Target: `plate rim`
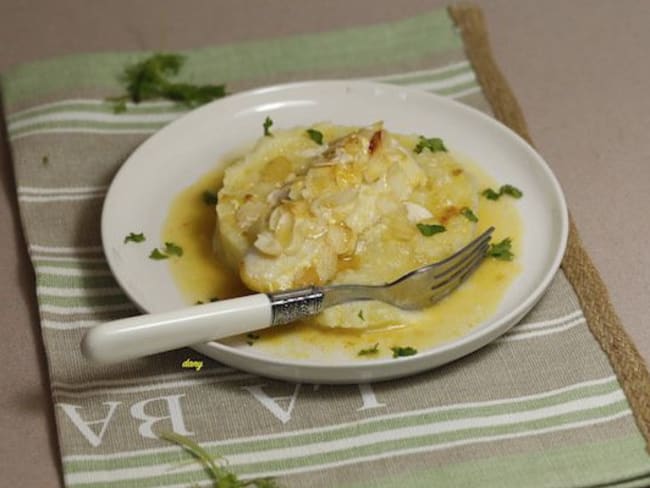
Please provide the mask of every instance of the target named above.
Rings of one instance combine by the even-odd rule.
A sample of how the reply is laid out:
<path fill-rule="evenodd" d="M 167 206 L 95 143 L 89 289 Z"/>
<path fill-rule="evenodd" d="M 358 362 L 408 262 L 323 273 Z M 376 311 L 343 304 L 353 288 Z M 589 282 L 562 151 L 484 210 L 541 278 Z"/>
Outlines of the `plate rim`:
<path fill-rule="evenodd" d="M 567 203 L 561 184 L 546 161 L 529 142 L 501 121 L 473 107 L 453 99 L 412 87 L 362 80 L 331 79 L 327 80 L 309 80 L 269 85 L 239 92 L 201 106 L 179 117 L 152 134 L 131 153 L 113 177 L 102 206 L 101 221 L 101 233 L 102 247 L 112 274 L 122 289 L 138 308 L 145 313 L 153 313 L 136 301 L 116 271 L 117 267 L 107 246 L 108 221 L 109 206 L 130 160 L 135 159 L 169 131 L 179 124 L 185 124 L 202 112 L 212 110 L 215 105 L 225 102 L 231 103 L 263 95 L 325 85 L 347 87 L 353 86 L 362 89 L 409 93 L 419 97 L 426 97 L 448 106 L 468 113 L 473 117 L 477 117 L 499 128 L 531 154 L 549 181 L 559 204 L 558 221 L 560 225 L 559 244 L 555 251 L 552 262 L 543 277 L 529 295 L 505 316 L 496 321 L 487 320 L 460 337 L 425 350 L 413 356 L 396 359 L 392 358 L 349 360 L 332 364 L 322 361 L 284 358 L 262 355 L 215 341 L 211 341 L 197 346 L 203 355 L 208 347 L 217 353 L 234 354 L 244 360 L 255 360 L 285 368 L 316 369 L 326 369 L 341 372 L 402 364 L 402 369 L 430 360 L 437 356 L 451 353 L 456 350 L 465 349 L 465 351 L 437 364 L 416 369 L 422 371 L 430 370 L 476 351 L 503 335 L 519 321 L 541 298 L 558 271 L 566 250 L 569 231 L 569 216 Z M 414 373 L 406 373 L 389 376 L 392 378 Z M 376 380 L 389 379 L 387 375 Z M 220 357 L 209 356 L 221 361 Z M 346 383 L 359 382 L 355 380 Z"/>

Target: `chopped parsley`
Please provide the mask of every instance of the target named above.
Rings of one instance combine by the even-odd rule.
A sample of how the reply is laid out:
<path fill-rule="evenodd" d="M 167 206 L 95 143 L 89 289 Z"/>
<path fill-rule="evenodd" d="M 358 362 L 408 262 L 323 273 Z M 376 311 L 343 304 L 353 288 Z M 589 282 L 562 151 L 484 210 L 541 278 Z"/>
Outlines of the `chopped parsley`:
<path fill-rule="evenodd" d="M 494 258 L 499 260 L 510 261 L 514 258 L 514 254 L 511 251 L 512 242 L 510 238 L 506 238 L 501 241 L 502 242 L 491 244 L 487 252 L 487 255 Z"/>
<path fill-rule="evenodd" d="M 260 340 L 260 335 L 253 333 L 249 333 L 245 336 L 247 337 L 246 343 L 250 346 L 252 346 L 259 338 Z"/>
<path fill-rule="evenodd" d="M 116 103 L 113 108 L 115 113 L 125 112 L 127 108 L 126 101 L 137 103 L 147 100 L 163 98 L 181 103 L 189 107 L 195 107 L 225 96 L 225 85 L 199 85 L 188 83 L 171 81 L 170 77 L 178 75 L 186 57 L 176 54 L 157 53 L 139 62 L 126 67 L 121 76 L 121 80 L 125 86 L 126 94 L 121 96 L 109 99 Z"/>
<path fill-rule="evenodd" d="M 465 207 L 461 210 L 461 214 L 470 221 L 473 222 L 478 222 L 478 218 L 474 213 L 469 207 Z"/>
<path fill-rule="evenodd" d="M 149 258 L 155 260 L 162 260 L 167 259 L 170 257 L 168 255 L 162 252 L 157 248 L 154 248 L 151 253 L 150 252 Z"/>
<path fill-rule="evenodd" d="M 321 145 L 323 144 L 323 134 L 319 131 L 311 128 L 306 130 L 307 134 L 308 134 L 309 138 L 318 144 Z"/>
<path fill-rule="evenodd" d="M 273 134 L 270 132 L 270 128 L 273 124 L 273 120 L 269 117 L 267 116 L 263 124 L 264 134 L 264 136 L 272 137 Z"/>
<path fill-rule="evenodd" d="M 365 321 L 364 314 L 363 315 L 363 310 L 359 310 L 358 314 L 357 315 L 360 320 Z"/>
<path fill-rule="evenodd" d="M 218 196 L 216 192 L 209 190 L 207 190 L 202 193 L 202 197 L 203 201 L 206 205 L 213 206 L 217 204 L 218 202 Z"/>
<path fill-rule="evenodd" d="M 139 233 L 137 234 L 133 232 L 130 232 L 124 239 L 124 243 L 132 242 L 136 243 L 140 243 L 146 240 L 146 239 L 143 233 Z"/>
<path fill-rule="evenodd" d="M 174 255 L 179 256 L 179 257 L 183 255 L 183 249 L 179 246 L 175 244 L 172 242 L 165 242 L 165 248 L 164 250 L 166 254 L 170 256 Z"/>
<path fill-rule="evenodd" d="M 438 233 L 445 232 L 446 230 L 445 226 L 436 224 L 427 224 L 417 223 L 416 226 L 422 235 L 428 237 Z"/>
<path fill-rule="evenodd" d="M 370 347 L 371 348 L 362 349 L 358 352 L 358 356 L 362 356 L 371 355 L 377 354 L 379 351 L 379 343 L 375 343 L 374 346 Z"/>
<path fill-rule="evenodd" d="M 159 260 L 167 259 L 172 256 L 177 256 L 179 257 L 183 255 L 183 248 L 177 245 L 172 242 L 165 242 L 165 246 L 163 251 L 156 248 L 150 253 L 149 257 L 150 259 Z"/>
<path fill-rule="evenodd" d="M 42 164 L 45 166 L 49 164 L 49 157 L 46 155 L 44 155 L 41 160 Z"/>
<path fill-rule="evenodd" d="M 483 196 L 490 200 L 498 200 L 501 196 L 500 192 L 496 192 L 490 188 L 486 188 L 482 193 Z"/>
<path fill-rule="evenodd" d="M 428 149 L 432 152 L 448 152 L 441 138 L 426 138 L 423 136 L 419 136 L 419 140 L 417 144 L 414 149 L 414 152 L 420 154 L 424 149 Z"/>
<path fill-rule="evenodd" d="M 517 199 L 522 197 L 523 196 L 523 192 L 517 188 L 509 184 L 504 184 L 506 185 L 501 186 L 500 191 L 503 194 L 505 194 Z"/>
<path fill-rule="evenodd" d="M 523 196 L 523 192 L 517 188 L 509 184 L 506 184 L 501 186 L 498 192 L 490 188 L 485 189 L 481 194 L 488 199 L 497 201 L 502 195 L 508 195 L 514 198 L 520 198 Z"/>
<path fill-rule="evenodd" d="M 409 346 L 404 347 L 398 346 L 394 347 L 390 347 L 393 352 L 393 358 L 403 357 L 410 356 L 417 354 L 417 350 L 416 349 Z"/>
<path fill-rule="evenodd" d="M 189 438 L 174 432 L 163 432 L 159 438 L 178 445 L 199 461 L 207 471 L 212 479 L 214 488 L 241 488 L 245 487 L 262 488 L 281 488 L 273 478 L 262 478 L 248 479 L 244 481 L 240 480 L 235 473 L 228 471 L 225 467 L 218 465 L 210 454 L 198 444 Z"/>

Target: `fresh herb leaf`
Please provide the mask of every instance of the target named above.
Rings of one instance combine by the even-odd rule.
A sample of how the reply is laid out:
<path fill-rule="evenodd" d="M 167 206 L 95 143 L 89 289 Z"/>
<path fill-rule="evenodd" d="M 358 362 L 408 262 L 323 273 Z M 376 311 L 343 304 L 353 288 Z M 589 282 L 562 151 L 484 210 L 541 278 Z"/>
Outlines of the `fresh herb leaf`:
<path fill-rule="evenodd" d="M 177 245 L 172 242 L 165 242 L 165 248 L 164 250 L 167 255 L 170 256 L 174 255 L 179 257 L 183 255 L 183 248 Z"/>
<path fill-rule="evenodd" d="M 504 238 L 500 243 L 491 244 L 487 252 L 487 255 L 494 258 L 499 260 L 510 261 L 514 258 L 514 254 L 511 251 L 512 242 L 510 238 Z"/>
<path fill-rule="evenodd" d="M 446 228 L 442 225 L 434 224 L 427 224 L 417 223 L 416 226 L 422 235 L 428 237 L 438 233 L 445 232 Z"/>
<path fill-rule="evenodd" d="M 162 260 L 167 259 L 170 257 L 168 255 L 162 252 L 157 248 L 156 248 L 154 249 L 153 249 L 149 256 L 150 259 L 158 260 Z"/>
<path fill-rule="evenodd" d="M 358 356 L 373 355 L 378 353 L 379 351 L 379 343 L 375 343 L 372 347 L 364 349 L 362 349 L 358 352 Z"/>
<path fill-rule="evenodd" d="M 505 194 L 517 199 L 523 197 L 523 192 L 517 188 L 509 184 L 506 184 L 501 186 L 498 192 L 497 192 L 490 188 L 485 189 L 482 193 L 482 195 L 491 200 L 498 200 L 501 196 Z"/>
<path fill-rule="evenodd" d="M 470 208 L 466 207 L 465 207 L 461 210 L 461 214 L 470 221 L 473 222 L 478 222 L 478 218 Z"/>
<path fill-rule="evenodd" d="M 124 243 L 132 242 L 136 243 L 140 243 L 146 240 L 146 239 L 143 233 L 135 234 L 134 232 L 130 232 L 124 239 Z"/>
<path fill-rule="evenodd" d="M 318 144 L 321 145 L 323 144 L 323 134 L 319 131 L 311 128 L 306 130 L 307 133 L 310 138 L 311 139 Z"/>
<path fill-rule="evenodd" d="M 41 161 L 44 166 L 49 164 L 49 157 L 46 155 L 44 155 L 41 160 Z"/>
<path fill-rule="evenodd" d="M 182 103 L 190 107 L 194 107 L 202 105 L 216 99 L 226 96 L 225 85 L 194 85 L 187 83 L 171 83 L 166 86 L 163 97 L 173 101 Z"/>
<path fill-rule="evenodd" d="M 183 255 L 183 249 L 179 246 L 171 242 L 165 242 L 165 246 L 164 251 L 161 251 L 157 248 L 154 249 L 149 256 L 150 259 L 159 260 L 167 259 L 172 256 L 177 256 L 179 257 Z"/>
<path fill-rule="evenodd" d="M 179 102 L 191 107 L 198 106 L 226 95 L 225 85 L 196 85 L 188 83 L 171 82 L 169 78 L 178 74 L 185 60 L 182 55 L 158 53 L 151 56 L 140 62 L 127 66 L 121 76 L 121 81 L 125 84 L 126 95 L 111 98 L 115 103 L 113 109 L 116 114 L 126 111 L 127 107 L 126 102 L 131 101 L 135 103 L 152 99 L 163 98 Z"/>
<path fill-rule="evenodd" d="M 496 192 L 490 188 L 486 188 L 482 193 L 483 196 L 490 200 L 497 200 L 500 198 L 501 194 L 500 192 Z"/>
<path fill-rule="evenodd" d="M 423 136 L 419 136 L 419 140 L 417 144 L 414 149 L 414 152 L 420 154 L 424 149 L 428 149 L 432 152 L 448 152 L 441 138 L 426 138 Z"/>
<path fill-rule="evenodd" d="M 392 347 L 391 349 L 393 352 L 393 358 L 403 357 L 410 356 L 417 354 L 417 350 L 416 349 L 409 346 L 404 347 L 398 346 L 396 347 Z"/>
<path fill-rule="evenodd" d="M 216 192 L 209 190 L 207 190 L 203 192 L 202 197 L 203 201 L 206 205 L 213 206 L 217 204 L 218 202 L 218 196 Z"/>
<path fill-rule="evenodd" d="M 509 184 L 504 184 L 506 185 L 501 186 L 500 191 L 501 194 L 505 194 L 517 199 L 522 197 L 523 196 L 523 192 L 517 188 Z"/>
<path fill-rule="evenodd" d="M 363 315 L 363 310 L 359 310 L 359 311 L 357 315 L 359 319 L 365 321 L 364 314 Z"/>
<path fill-rule="evenodd" d="M 257 488 L 279 488 L 279 486 L 273 478 L 259 478 L 243 481 L 238 479 L 237 475 L 218 465 L 210 454 L 197 443 L 185 436 L 172 432 L 163 432 L 159 438 L 178 445 L 188 452 L 200 462 L 207 470 L 214 483 L 214 488 L 243 488 L 249 486 Z"/>
<path fill-rule="evenodd" d="M 264 137 L 265 136 L 273 137 L 269 129 L 273 124 L 273 120 L 269 117 L 267 116 L 263 124 L 264 133 Z"/>
<path fill-rule="evenodd" d="M 245 336 L 247 337 L 246 343 L 250 346 L 251 346 L 261 337 L 257 334 L 253 333 L 249 333 Z"/>

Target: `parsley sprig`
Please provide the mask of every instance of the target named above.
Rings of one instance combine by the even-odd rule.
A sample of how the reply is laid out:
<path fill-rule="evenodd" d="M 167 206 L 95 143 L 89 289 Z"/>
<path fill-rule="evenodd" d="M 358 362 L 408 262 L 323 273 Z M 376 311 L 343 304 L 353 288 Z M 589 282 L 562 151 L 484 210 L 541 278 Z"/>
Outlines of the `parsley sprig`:
<path fill-rule="evenodd" d="M 139 233 L 137 234 L 133 232 L 130 232 L 126 237 L 125 235 L 124 242 L 125 244 L 129 242 L 140 243 L 146 240 L 146 239 L 143 233 Z"/>
<path fill-rule="evenodd" d="M 373 346 L 368 348 L 362 349 L 358 352 L 358 356 L 374 355 L 379 353 L 379 343 L 375 343 Z"/>
<path fill-rule="evenodd" d="M 273 125 L 273 121 L 268 115 L 265 119 L 263 124 L 264 136 L 271 137 L 274 135 L 270 132 L 270 127 L 274 126 Z"/>
<path fill-rule="evenodd" d="M 157 260 L 162 260 L 167 259 L 173 256 L 181 257 L 183 254 L 183 248 L 177 245 L 172 242 L 165 242 L 165 247 L 162 251 L 157 248 L 153 249 L 149 256 L 150 259 Z"/>
<path fill-rule="evenodd" d="M 205 204 L 209 206 L 213 206 L 217 204 L 218 202 L 218 193 L 211 190 L 207 190 L 202 193 L 202 199 Z"/>
<path fill-rule="evenodd" d="M 415 225 L 423 236 L 428 237 L 432 236 L 432 235 L 446 231 L 446 227 L 442 225 L 436 224 L 427 224 L 419 223 Z"/>
<path fill-rule="evenodd" d="M 419 140 L 417 144 L 414 149 L 414 153 L 422 153 L 424 149 L 428 149 L 432 152 L 448 152 L 441 138 L 426 138 L 423 136 L 419 136 Z"/>
<path fill-rule="evenodd" d="M 309 129 L 305 130 L 310 139 L 321 146 L 323 143 L 323 134 L 319 131 L 315 129 Z"/>
<path fill-rule="evenodd" d="M 417 350 L 415 348 L 408 346 L 404 347 L 400 346 L 395 346 L 397 347 L 390 347 L 393 352 L 393 358 L 404 357 L 411 356 L 417 354 Z"/>
<path fill-rule="evenodd" d="M 523 192 L 519 189 L 509 184 L 505 184 L 500 187 L 498 192 L 490 188 L 485 189 L 481 194 L 488 199 L 497 201 L 502 195 L 507 195 L 517 199 L 521 198 L 523 196 Z"/>
<path fill-rule="evenodd" d="M 478 218 L 474 213 L 469 207 L 464 207 L 461 211 L 460 213 L 471 222 L 478 222 Z"/>
<path fill-rule="evenodd" d="M 195 442 L 187 437 L 173 432 L 163 432 L 159 438 L 178 445 L 188 452 L 201 463 L 208 472 L 212 479 L 214 488 L 241 488 L 245 487 L 266 488 L 280 488 L 276 481 L 272 478 L 260 478 L 243 481 L 238 478 L 236 474 L 217 464 L 214 459 L 205 449 Z"/>
<path fill-rule="evenodd" d="M 119 113 L 127 110 L 126 102 L 139 103 L 143 101 L 162 98 L 178 102 L 190 107 L 195 107 L 225 96 L 225 85 L 216 85 L 210 84 L 200 85 L 184 82 L 176 82 L 169 79 L 178 75 L 185 61 L 185 57 L 177 54 L 157 53 L 139 62 L 126 67 L 120 78 L 125 87 L 126 94 L 121 96 L 109 98 L 115 103 L 114 112 Z"/>
<path fill-rule="evenodd" d="M 487 255 L 496 259 L 506 261 L 510 261 L 514 258 L 514 254 L 511 252 L 512 242 L 510 238 L 506 238 L 501 241 L 502 242 L 491 244 L 487 252 Z"/>

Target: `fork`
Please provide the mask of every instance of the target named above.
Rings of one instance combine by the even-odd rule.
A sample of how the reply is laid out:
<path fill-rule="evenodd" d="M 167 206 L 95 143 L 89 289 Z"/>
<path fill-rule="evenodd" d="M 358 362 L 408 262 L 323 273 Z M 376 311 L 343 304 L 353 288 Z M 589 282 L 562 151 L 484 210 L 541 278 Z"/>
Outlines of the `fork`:
<path fill-rule="evenodd" d="M 168 312 L 138 316 L 104 323 L 94 327 L 85 334 L 81 344 L 82 353 L 86 358 L 99 363 L 118 362 L 253 331 L 268 327 L 289 323 L 308 316 L 314 315 L 329 307 L 353 301 L 378 300 L 406 310 L 418 310 L 432 305 L 453 291 L 477 269 L 485 257 L 494 228 L 490 227 L 473 241 L 444 260 L 413 270 L 393 282 L 383 285 L 335 285 L 304 288 L 265 294 L 261 293 Z"/>

